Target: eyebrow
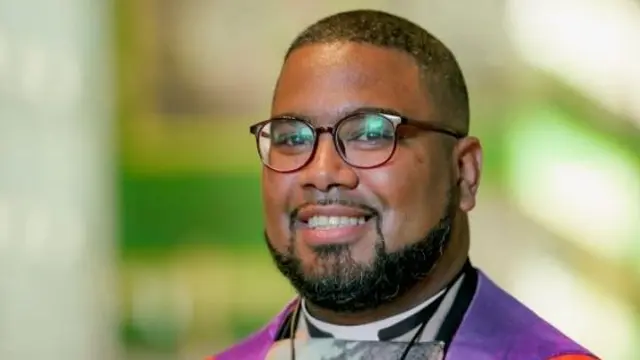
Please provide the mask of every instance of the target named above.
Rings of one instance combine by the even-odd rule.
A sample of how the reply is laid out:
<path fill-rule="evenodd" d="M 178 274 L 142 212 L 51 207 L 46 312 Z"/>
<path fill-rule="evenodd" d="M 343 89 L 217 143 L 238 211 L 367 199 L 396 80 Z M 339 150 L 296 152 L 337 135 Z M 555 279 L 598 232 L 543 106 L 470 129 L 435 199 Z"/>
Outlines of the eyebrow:
<path fill-rule="evenodd" d="M 336 112 L 334 116 L 331 117 L 337 120 L 359 113 L 367 112 L 388 114 L 389 115 L 393 115 L 401 117 L 405 117 L 402 113 L 397 110 L 391 108 L 368 106 L 362 106 L 354 108 L 346 108 Z M 285 112 L 274 115 L 270 119 L 279 118 L 290 118 L 303 119 L 309 121 L 313 123 L 317 120 L 310 116 L 301 113 L 293 112 Z"/>

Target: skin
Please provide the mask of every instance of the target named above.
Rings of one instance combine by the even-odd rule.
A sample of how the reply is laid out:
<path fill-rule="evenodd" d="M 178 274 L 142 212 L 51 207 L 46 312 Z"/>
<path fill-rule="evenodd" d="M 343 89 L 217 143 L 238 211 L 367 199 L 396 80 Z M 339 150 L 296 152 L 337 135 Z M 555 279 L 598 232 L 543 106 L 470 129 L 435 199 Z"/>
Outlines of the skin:
<path fill-rule="evenodd" d="M 474 206 L 481 172 L 482 152 L 479 140 L 471 136 L 460 140 L 445 135 L 408 128 L 402 130 L 408 136 L 399 142 L 394 156 L 385 165 L 371 169 L 352 168 L 340 158 L 329 135 L 325 134 L 320 137 L 315 156 L 306 167 L 291 173 L 279 173 L 263 167 L 262 187 L 267 239 L 274 251 L 285 253 L 295 242 L 295 254 L 308 277 L 321 277 L 333 266 L 322 266 L 327 260 L 298 238 L 290 226 L 291 212 L 302 204 L 315 201 L 325 195 L 332 194 L 362 203 L 376 210 L 387 251 L 394 252 L 422 238 L 437 224 L 448 201 L 447 194 L 454 186 L 456 205 L 450 243 L 431 273 L 407 292 L 386 304 L 354 313 L 338 313 L 309 303 L 308 308 L 313 316 L 331 323 L 349 325 L 363 324 L 390 316 L 408 309 L 431 297 L 446 285 L 462 268 L 469 250 L 469 235 L 467 214 Z M 355 43 L 310 44 L 294 51 L 283 66 L 274 95 L 271 115 L 295 114 L 312 120 L 316 126 L 330 126 L 345 115 L 364 107 L 389 108 L 418 121 L 448 123 L 438 115 L 445 112 L 430 100 L 429 91 L 424 87 L 416 61 L 407 54 L 396 50 Z M 373 232 L 350 246 L 352 260 L 360 264 L 370 264 L 376 255 L 374 247 L 376 237 Z"/>

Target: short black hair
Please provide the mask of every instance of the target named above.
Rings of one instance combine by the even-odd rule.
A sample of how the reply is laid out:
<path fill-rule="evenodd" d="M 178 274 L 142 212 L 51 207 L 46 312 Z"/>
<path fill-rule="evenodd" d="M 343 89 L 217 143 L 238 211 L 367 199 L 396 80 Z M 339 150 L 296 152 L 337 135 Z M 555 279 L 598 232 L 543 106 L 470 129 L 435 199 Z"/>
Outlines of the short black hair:
<path fill-rule="evenodd" d="M 300 33 L 291 44 L 285 55 L 285 61 L 293 51 L 307 45 L 340 42 L 355 42 L 399 50 L 413 56 L 419 67 L 428 92 L 433 98 L 433 102 L 438 105 L 440 120 L 449 123 L 454 130 L 467 134 L 469 129 L 469 103 L 467 87 L 460 67 L 453 54 L 440 40 L 420 26 L 404 18 L 377 10 L 354 10 L 335 14 L 322 19 L 311 25 Z"/>

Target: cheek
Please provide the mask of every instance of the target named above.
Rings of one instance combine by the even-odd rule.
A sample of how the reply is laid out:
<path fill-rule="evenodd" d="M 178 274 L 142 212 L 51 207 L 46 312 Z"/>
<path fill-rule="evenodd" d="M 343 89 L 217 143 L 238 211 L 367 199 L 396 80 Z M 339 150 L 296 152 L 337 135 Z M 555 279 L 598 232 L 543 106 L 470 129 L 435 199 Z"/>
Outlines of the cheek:
<path fill-rule="evenodd" d="M 383 205 L 381 228 L 384 237 L 390 249 L 397 249 L 421 238 L 440 218 L 434 209 L 439 209 L 440 196 L 434 189 L 438 187 L 426 162 L 411 157 L 405 161 L 396 161 L 384 167 L 371 172 L 366 181 L 375 194 L 381 201 Z"/>
<path fill-rule="evenodd" d="M 287 178 L 279 174 L 274 174 L 264 171 L 262 181 L 263 209 L 265 228 L 268 236 L 273 246 L 280 250 L 287 243 L 290 236 L 289 231 L 289 217 L 287 209 L 287 201 L 291 187 Z"/>

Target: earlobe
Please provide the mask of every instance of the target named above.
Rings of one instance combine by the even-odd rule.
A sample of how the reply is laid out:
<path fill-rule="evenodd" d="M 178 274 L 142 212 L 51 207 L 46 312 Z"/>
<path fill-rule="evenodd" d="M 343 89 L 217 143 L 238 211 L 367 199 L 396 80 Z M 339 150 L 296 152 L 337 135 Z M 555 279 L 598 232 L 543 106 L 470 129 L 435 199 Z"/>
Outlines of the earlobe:
<path fill-rule="evenodd" d="M 467 181 L 464 180 L 460 182 L 460 192 L 459 190 L 460 197 L 460 201 L 459 206 L 462 211 L 467 212 L 471 211 L 475 206 L 475 195 L 472 190 Z"/>
<path fill-rule="evenodd" d="M 465 212 L 469 212 L 475 207 L 476 197 L 479 186 L 482 164 L 482 149 L 479 140 L 474 137 L 468 137 L 460 141 L 457 147 L 458 170 L 460 178 L 460 209 Z"/>

